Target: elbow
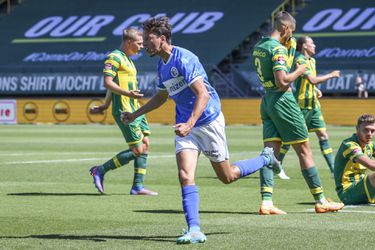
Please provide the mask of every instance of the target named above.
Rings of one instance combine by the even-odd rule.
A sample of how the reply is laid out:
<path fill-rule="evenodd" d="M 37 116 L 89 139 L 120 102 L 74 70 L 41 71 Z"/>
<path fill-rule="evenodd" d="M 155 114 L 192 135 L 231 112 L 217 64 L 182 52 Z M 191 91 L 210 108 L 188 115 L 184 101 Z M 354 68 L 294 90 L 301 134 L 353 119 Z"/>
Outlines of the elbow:
<path fill-rule="evenodd" d="M 310 82 L 311 84 L 316 85 L 319 83 L 316 79 L 311 79 Z"/>
<path fill-rule="evenodd" d="M 280 88 L 282 89 L 286 87 L 286 85 L 287 87 L 289 83 L 288 82 L 283 80 L 280 80 L 276 82 L 276 85 Z"/>

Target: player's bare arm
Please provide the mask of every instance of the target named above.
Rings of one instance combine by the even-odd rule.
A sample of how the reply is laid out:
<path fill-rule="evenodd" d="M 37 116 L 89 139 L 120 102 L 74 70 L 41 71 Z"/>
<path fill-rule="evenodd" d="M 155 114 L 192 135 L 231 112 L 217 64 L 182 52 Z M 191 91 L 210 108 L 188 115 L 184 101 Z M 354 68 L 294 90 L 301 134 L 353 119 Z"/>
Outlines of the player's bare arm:
<path fill-rule="evenodd" d="M 336 71 L 332 71 L 331 73 L 319 76 L 315 76 L 315 77 L 311 75 L 307 76 L 306 76 L 310 83 L 314 84 L 315 85 L 322 83 L 328 80 L 333 78 L 337 78 L 340 77 L 340 71 L 338 70 L 334 70 Z"/>
<path fill-rule="evenodd" d="M 142 95 L 139 90 L 135 90 L 129 91 L 123 89 L 113 81 L 113 77 L 109 76 L 104 76 L 104 86 L 108 89 L 117 94 L 130 97 L 130 98 L 139 99 L 143 97 L 143 93 Z"/>
<path fill-rule="evenodd" d="M 175 133 L 179 136 L 183 137 L 189 134 L 191 130 L 194 126 L 197 121 L 202 114 L 205 108 L 210 97 L 207 90 L 205 86 L 202 78 L 198 79 L 190 85 L 190 87 L 196 96 L 196 99 L 194 107 L 189 119 L 186 123 L 181 123 L 177 124 L 174 126 L 175 130 Z"/>
<path fill-rule="evenodd" d="M 363 155 L 364 156 L 360 156 L 355 160 L 359 163 L 369 169 L 373 171 L 375 171 L 375 160 L 373 160 L 368 157 Z"/>
<path fill-rule="evenodd" d="M 306 66 L 297 64 L 296 69 L 296 70 L 290 73 L 286 73 L 285 71 L 281 70 L 274 72 L 274 76 L 276 81 L 277 88 L 278 86 L 280 89 L 285 91 L 285 90 L 289 89 L 290 86 L 293 81 L 294 81 L 300 76 L 305 73 L 305 67 Z"/>
<path fill-rule="evenodd" d="M 93 114 L 101 113 L 109 107 L 112 100 L 112 92 L 109 90 L 107 90 L 104 102 L 102 105 L 98 106 L 94 106 L 91 108 L 90 109 L 90 113 Z"/>
<path fill-rule="evenodd" d="M 132 122 L 133 121 L 138 117 L 142 115 L 150 112 L 153 110 L 158 108 L 166 102 L 168 98 L 168 92 L 165 90 L 159 90 L 147 103 L 133 113 L 127 112 L 123 112 L 121 115 L 121 120 L 125 123 L 127 124 Z"/>

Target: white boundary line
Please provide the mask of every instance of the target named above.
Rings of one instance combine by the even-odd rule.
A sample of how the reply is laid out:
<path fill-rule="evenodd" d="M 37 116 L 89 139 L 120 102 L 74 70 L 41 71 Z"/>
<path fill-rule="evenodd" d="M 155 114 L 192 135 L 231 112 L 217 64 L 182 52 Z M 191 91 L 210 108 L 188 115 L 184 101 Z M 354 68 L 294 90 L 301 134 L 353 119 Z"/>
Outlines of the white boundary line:
<path fill-rule="evenodd" d="M 5 165 L 24 164 L 38 164 L 59 163 L 70 162 L 91 161 L 100 161 L 107 160 L 110 158 L 108 157 L 104 158 L 90 158 L 70 159 L 64 159 L 44 160 L 38 160 L 20 161 L 16 161 L 0 162 L 1 165 Z M 149 157 L 150 159 L 159 158 L 175 158 L 175 154 L 163 154 L 161 155 L 150 155 Z M 239 152 L 231 154 L 233 155 L 248 155 L 250 156 L 251 154 L 260 153 L 257 151 L 250 151 L 248 152 Z M 45 154 L 40 154 L 43 155 L 52 155 L 48 153 L 43 153 Z M 93 152 L 89 152 L 89 154 L 98 154 L 94 152 Z M 88 153 L 82 153 L 82 155 L 86 155 Z M 60 152 L 55 154 L 60 155 Z M 109 151 L 108 154 L 112 154 Z M 23 153 L 22 156 L 26 156 Z M 78 154 L 80 153 L 75 153 Z"/>
<path fill-rule="evenodd" d="M 102 161 L 110 159 L 107 157 L 105 158 L 90 158 L 72 159 L 65 159 L 47 160 L 43 160 L 25 161 L 15 161 L 0 163 L 5 165 L 22 164 L 34 164 L 39 163 L 37 164 L 43 163 L 41 164 L 50 163 L 58 163 L 71 162 L 90 161 Z M 151 155 L 150 158 L 171 158 L 176 156 L 174 155 L 161 155 L 153 157 Z"/>

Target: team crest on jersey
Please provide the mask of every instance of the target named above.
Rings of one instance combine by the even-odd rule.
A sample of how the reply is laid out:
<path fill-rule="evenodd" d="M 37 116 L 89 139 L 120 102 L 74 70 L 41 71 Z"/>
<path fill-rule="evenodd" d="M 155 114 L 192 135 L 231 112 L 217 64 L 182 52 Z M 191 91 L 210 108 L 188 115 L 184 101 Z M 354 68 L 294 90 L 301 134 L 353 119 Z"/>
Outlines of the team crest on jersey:
<path fill-rule="evenodd" d="M 172 76 L 172 77 L 176 77 L 180 74 L 179 73 L 176 67 L 172 67 L 170 71 L 170 72 Z"/>
<path fill-rule="evenodd" d="M 277 60 L 279 64 L 283 65 L 284 63 L 285 65 L 285 60 L 284 56 L 279 56 Z"/>
<path fill-rule="evenodd" d="M 105 69 L 110 70 L 112 69 L 112 64 L 108 63 L 105 64 Z"/>

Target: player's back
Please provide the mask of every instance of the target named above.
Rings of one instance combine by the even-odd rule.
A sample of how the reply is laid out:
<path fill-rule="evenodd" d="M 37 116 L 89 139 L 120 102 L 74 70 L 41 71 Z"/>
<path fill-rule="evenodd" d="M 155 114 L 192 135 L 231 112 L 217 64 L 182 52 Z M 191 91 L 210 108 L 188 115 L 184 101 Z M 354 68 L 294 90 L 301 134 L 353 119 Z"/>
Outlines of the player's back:
<path fill-rule="evenodd" d="M 270 37 L 263 37 L 255 46 L 253 52 L 253 65 L 257 73 L 258 77 L 266 91 L 266 92 L 277 89 L 274 76 L 274 71 L 281 70 L 288 71 L 286 64 L 287 57 L 287 53 L 286 49 L 277 39 Z"/>

